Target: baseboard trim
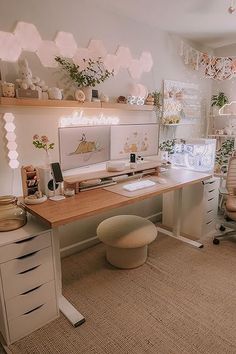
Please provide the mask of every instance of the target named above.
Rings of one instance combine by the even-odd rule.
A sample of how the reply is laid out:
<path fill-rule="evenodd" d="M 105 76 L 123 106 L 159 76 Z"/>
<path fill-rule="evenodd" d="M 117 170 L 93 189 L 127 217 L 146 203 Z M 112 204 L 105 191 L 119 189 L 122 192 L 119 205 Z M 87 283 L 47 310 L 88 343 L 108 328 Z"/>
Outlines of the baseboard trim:
<path fill-rule="evenodd" d="M 99 243 L 100 241 L 97 236 L 95 236 L 78 242 L 68 246 L 60 249 L 60 253 L 62 258 L 66 257 L 75 253 L 77 253 L 83 250 Z M 154 223 L 155 223 L 161 220 L 162 212 L 159 212 L 157 213 L 149 216 L 146 218 Z"/>

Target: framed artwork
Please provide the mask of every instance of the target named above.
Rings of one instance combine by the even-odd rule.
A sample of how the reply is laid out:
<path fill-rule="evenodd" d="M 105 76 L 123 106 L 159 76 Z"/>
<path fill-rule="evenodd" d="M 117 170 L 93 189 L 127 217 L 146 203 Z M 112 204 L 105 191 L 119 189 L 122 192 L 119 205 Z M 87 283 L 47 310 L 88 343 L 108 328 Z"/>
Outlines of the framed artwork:
<path fill-rule="evenodd" d="M 59 137 L 60 159 L 62 170 L 66 170 L 76 168 L 109 160 L 110 156 L 110 126 L 83 126 L 77 127 L 59 128 Z"/>
<path fill-rule="evenodd" d="M 111 126 L 111 159 L 118 159 L 125 158 L 129 157 L 130 153 L 136 153 L 142 156 L 154 155 L 157 154 L 158 144 L 158 126 L 155 124 L 147 124 L 145 125 L 141 124 L 139 125 L 127 125 Z"/>
<path fill-rule="evenodd" d="M 164 80 L 164 92 L 163 113 L 162 124 L 175 124 L 187 122 L 190 119 L 196 119 L 200 118 L 201 114 L 201 109 L 199 89 L 198 84 L 186 83 L 176 81 Z"/>

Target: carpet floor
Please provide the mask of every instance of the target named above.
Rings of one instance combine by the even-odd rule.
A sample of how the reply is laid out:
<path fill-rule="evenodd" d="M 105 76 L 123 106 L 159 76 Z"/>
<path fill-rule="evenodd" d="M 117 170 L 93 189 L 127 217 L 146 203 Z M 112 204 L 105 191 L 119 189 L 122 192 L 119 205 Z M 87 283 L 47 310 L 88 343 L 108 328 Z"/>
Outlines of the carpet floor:
<path fill-rule="evenodd" d="M 142 353 L 165 354 L 189 354 L 193 353 L 216 354 L 236 354 L 236 243 L 231 241 L 222 241 L 219 246 L 212 245 L 211 240 L 205 241 L 204 249 L 197 249 L 168 237 L 159 236 L 155 242 L 150 245 L 148 261 L 141 267 L 131 270 L 118 270 L 109 265 L 105 260 L 105 251 L 102 243 L 80 253 L 63 259 L 63 294 L 86 316 L 86 321 L 81 327 L 73 328 L 63 315 L 58 319 L 14 344 L 10 348 L 13 354 L 73 354 L 77 353 L 136 354 Z"/>

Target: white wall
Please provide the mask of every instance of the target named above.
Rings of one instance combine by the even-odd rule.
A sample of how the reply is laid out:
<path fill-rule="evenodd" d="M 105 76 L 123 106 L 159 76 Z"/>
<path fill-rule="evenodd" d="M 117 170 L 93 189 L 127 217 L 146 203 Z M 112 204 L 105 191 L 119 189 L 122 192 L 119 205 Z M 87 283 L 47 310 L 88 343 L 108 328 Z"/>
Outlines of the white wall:
<path fill-rule="evenodd" d="M 63 0 L 43 0 L 39 1 L 15 0 L 0 0 L 0 30 L 7 31 L 12 31 L 17 21 L 23 21 L 35 24 L 43 39 L 52 40 L 58 31 L 67 31 L 73 34 L 79 46 L 87 46 L 90 39 L 102 39 L 109 53 L 114 53 L 118 45 L 128 46 L 133 54 L 138 57 L 144 49 L 151 52 L 154 60 L 154 66 L 151 73 L 144 73 L 139 82 L 147 86 L 150 91 L 162 89 L 162 80 L 167 79 L 198 83 L 203 98 L 208 100 L 211 93 L 211 82 L 200 77 L 198 72 L 193 71 L 185 66 L 178 54 L 179 39 L 166 33 L 129 19 L 115 15 L 107 9 L 100 7 L 99 1 L 72 0 L 68 2 Z M 35 133 L 47 135 L 51 141 L 56 142 L 56 147 L 52 154 L 53 160 L 58 160 L 58 149 L 57 134 L 58 122 L 61 116 L 70 114 L 71 110 L 18 108 L 14 110 L 19 158 L 21 165 L 31 163 L 35 165 L 42 164 L 44 157 L 42 151 L 36 151 L 32 144 L 32 137 Z M 6 154 L 3 124 L 1 119 L 0 126 L 0 195 L 12 193 L 17 195 L 21 194 L 21 184 L 20 171 L 18 170 L 13 173 L 8 166 Z M 103 214 L 63 228 L 62 239 L 62 247 L 94 235 L 98 222 L 107 216 Z M 115 77 L 102 85 L 98 88 L 113 97 L 127 94 L 129 85 L 133 81 L 126 70 L 123 70 Z M 160 210 L 160 199 L 155 198 L 111 213 L 134 213 L 145 216 L 154 214 Z M 21 56 L 27 57 L 34 74 L 39 76 L 51 85 L 58 84 L 58 76 L 54 75 L 54 70 L 43 68 L 35 55 L 31 53 L 25 53 Z M 121 122 L 152 122 L 155 118 L 149 113 L 138 114 L 115 112 L 120 115 Z M 182 132 L 178 127 L 178 136 L 198 136 L 203 134 L 205 119 L 203 115 L 203 120 L 195 130 L 192 127 Z M 15 80 L 17 73 L 17 66 L 7 64 L 7 80 Z"/>

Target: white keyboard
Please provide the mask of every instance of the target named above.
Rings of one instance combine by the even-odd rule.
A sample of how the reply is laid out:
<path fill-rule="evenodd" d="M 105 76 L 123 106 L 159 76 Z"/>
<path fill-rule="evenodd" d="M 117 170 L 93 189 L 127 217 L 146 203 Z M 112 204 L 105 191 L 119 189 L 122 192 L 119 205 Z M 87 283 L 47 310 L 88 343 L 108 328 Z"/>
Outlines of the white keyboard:
<path fill-rule="evenodd" d="M 152 187 L 157 184 L 156 183 L 150 180 L 141 180 L 139 181 L 130 183 L 123 186 L 123 190 L 124 189 L 131 192 L 134 191 L 150 187 Z"/>

